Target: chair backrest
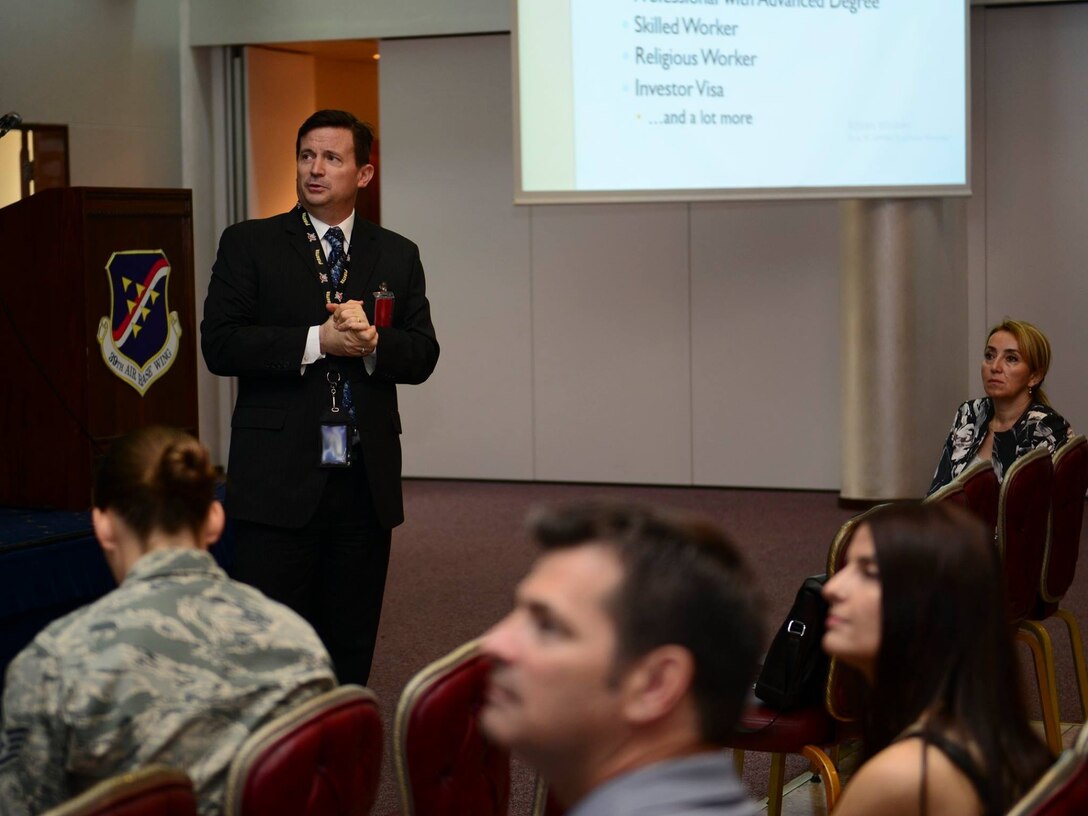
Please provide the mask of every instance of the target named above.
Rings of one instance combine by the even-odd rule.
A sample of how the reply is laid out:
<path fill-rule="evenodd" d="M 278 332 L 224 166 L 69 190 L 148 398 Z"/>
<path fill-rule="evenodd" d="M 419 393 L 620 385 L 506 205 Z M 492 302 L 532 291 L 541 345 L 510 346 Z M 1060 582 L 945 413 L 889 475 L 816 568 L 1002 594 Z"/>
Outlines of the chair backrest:
<path fill-rule="evenodd" d="M 1082 724 L 1078 734 L 1074 741 L 1073 750 L 1079 755 L 1088 759 L 1088 724 Z"/>
<path fill-rule="evenodd" d="M 185 772 L 162 765 L 151 765 L 104 780 L 73 799 L 46 812 L 43 816 L 197 816 L 197 806 L 192 782 Z"/>
<path fill-rule="evenodd" d="M 1046 546 L 1053 481 L 1053 467 L 1049 453 L 1045 447 L 1039 447 L 1018 458 L 1008 469 L 1001 485 L 998 508 L 997 545 L 1003 561 L 1008 622 L 1015 623 L 1023 620 L 1034 610 Z"/>
<path fill-rule="evenodd" d="M 949 502 L 965 508 L 982 520 L 992 536 L 996 527 L 998 511 L 1000 484 L 990 460 L 973 462 L 953 480 L 925 498 L 924 503 Z"/>
<path fill-rule="evenodd" d="M 1088 439 L 1083 435 L 1077 435 L 1061 446 L 1053 457 L 1054 472 L 1050 527 L 1039 591 L 1043 606 L 1052 606 L 1046 614 L 1051 613 L 1067 592 L 1073 580 L 1080 546 L 1080 538 L 1084 515 L 1085 493 L 1088 488 Z"/>
<path fill-rule="evenodd" d="M 1066 750 L 1028 793 L 1009 811 L 1007 816 L 1082 816 L 1088 812 L 1088 758 L 1071 750 Z"/>
<path fill-rule="evenodd" d="M 923 499 L 923 504 L 942 503 L 951 503 L 966 508 L 967 504 L 967 499 L 962 482 L 957 478 L 944 485 L 936 491 L 930 494 Z"/>
<path fill-rule="evenodd" d="M 1000 483 L 991 462 L 990 460 L 978 462 L 959 475 L 963 485 L 966 507 L 985 523 L 992 536 L 996 530 L 1000 492 Z"/>
<path fill-rule="evenodd" d="M 399 701 L 394 722 L 394 758 L 403 816 L 505 816 L 508 808 L 510 784 L 510 761 L 508 752 L 488 741 L 479 727 L 478 713 L 485 700 L 490 663 L 479 651 L 477 641 L 471 641 L 423 669 L 406 686 Z"/>
<path fill-rule="evenodd" d="M 864 696 L 864 679 L 858 671 L 832 657 L 825 689 L 825 707 L 830 715 L 841 722 L 855 722 L 861 718 L 862 712 L 860 703 Z M 829 550 L 826 565 L 827 574 L 829 578 L 844 566 L 849 541 L 858 527 L 877 511 L 887 505 L 881 503 L 846 521 L 840 528 L 834 537 Z"/>
<path fill-rule="evenodd" d="M 380 779 L 382 740 L 382 725 L 374 693 L 360 686 L 345 685 L 313 698 L 273 720 L 255 732 L 244 742 L 229 771 L 224 813 L 235 816 L 365 816 L 374 804 Z"/>

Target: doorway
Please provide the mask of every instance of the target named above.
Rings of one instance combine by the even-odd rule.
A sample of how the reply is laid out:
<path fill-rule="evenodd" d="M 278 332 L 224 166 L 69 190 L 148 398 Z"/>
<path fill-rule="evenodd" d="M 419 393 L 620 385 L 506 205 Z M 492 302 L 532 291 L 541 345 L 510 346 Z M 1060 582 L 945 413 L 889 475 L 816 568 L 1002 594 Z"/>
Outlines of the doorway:
<path fill-rule="evenodd" d="M 380 133 L 378 87 L 379 45 L 375 39 L 345 41 L 299 42 L 247 46 L 245 51 L 248 124 L 247 133 L 247 218 L 264 218 L 289 210 L 296 200 L 293 152 L 298 126 L 316 110 L 332 108 L 350 111 L 374 129 L 375 140 L 370 159 L 376 170 L 374 178 L 367 187 L 359 191 L 356 208 L 358 215 L 380 224 Z"/>

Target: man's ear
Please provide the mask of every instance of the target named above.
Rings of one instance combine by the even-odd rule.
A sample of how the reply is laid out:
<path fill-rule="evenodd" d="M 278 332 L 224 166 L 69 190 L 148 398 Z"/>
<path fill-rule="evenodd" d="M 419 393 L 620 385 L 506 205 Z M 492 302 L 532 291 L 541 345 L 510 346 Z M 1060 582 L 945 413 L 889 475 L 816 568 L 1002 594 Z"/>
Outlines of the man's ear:
<path fill-rule="evenodd" d="M 206 549 L 217 542 L 221 536 L 225 525 L 225 513 L 222 504 L 218 501 L 213 501 L 209 509 L 208 515 L 201 530 L 200 543 L 202 548 Z"/>
<path fill-rule="evenodd" d="M 359 168 L 357 179 L 357 187 L 361 189 L 366 187 L 372 179 L 375 171 L 373 164 L 366 164 Z"/>
<path fill-rule="evenodd" d="M 684 647 L 671 644 L 659 647 L 641 658 L 629 671 L 624 682 L 626 688 L 625 715 L 629 721 L 643 724 L 657 721 L 671 714 L 690 691 L 694 676 L 694 660 L 690 652 Z"/>
<path fill-rule="evenodd" d="M 92 508 L 92 523 L 95 535 L 102 549 L 108 553 L 114 553 L 117 549 L 117 535 L 113 520 L 108 513 L 98 508 Z"/>

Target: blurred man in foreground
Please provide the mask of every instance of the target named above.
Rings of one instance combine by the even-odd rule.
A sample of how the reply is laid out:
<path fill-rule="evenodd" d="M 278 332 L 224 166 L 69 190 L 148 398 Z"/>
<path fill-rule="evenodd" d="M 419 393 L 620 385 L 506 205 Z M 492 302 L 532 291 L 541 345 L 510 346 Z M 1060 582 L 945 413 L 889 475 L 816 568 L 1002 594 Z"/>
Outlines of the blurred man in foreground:
<path fill-rule="evenodd" d="M 762 642 L 762 624 L 753 580 L 735 547 L 710 524 L 639 507 L 597 503 L 540 514 L 530 525 L 543 553 L 516 591 L 515 609 L 484 636 L 482 649 L 495 662 L 481 724 L 490 738 L 516 752 L 541 773 L 571 816 L 635 816 L 642 814 L 745 816 L 755 813 L 721 746 L 735 725 L 751 683 Z"/>

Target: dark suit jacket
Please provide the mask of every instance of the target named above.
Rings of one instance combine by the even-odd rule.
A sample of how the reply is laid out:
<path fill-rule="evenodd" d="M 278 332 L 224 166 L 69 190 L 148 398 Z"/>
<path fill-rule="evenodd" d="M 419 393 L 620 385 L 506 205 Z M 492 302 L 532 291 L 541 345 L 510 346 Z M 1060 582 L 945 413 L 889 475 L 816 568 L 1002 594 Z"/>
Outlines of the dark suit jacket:
<path fill-rule="evenodd" d="M 374 320 L 374 293 L 384 281 L 395 297 L 393 326 L 380 329 L 375 374 L 367 374 L 362 358 L 327 358 L 300 370 L 308 329 L 326 321 L 325 288 L 318 280 L 313 255 L 321 243 L 309 240 L 297 210 L 274 217 L 235 224 L 223 232 L 205 304 L 201 343 L 207 366 L 214 374 L 238 377 L 239 389 L 233 416 L 227 479 L 227 509 L 231 517 L 295 529 L 308 522 L 318 504 L 330 471 L 318 467 L 320 452 L 320 418 L 331 402 L 326 376 L 331 362 L 351 381 L 364 462 L 379 521 L 388 529 L 402 522 L 400 423 L 395 384 L 424 382 L 433 370 L 439 355 L 417 245 L 356 216 L 349 253 L 351 261 L 344 287 L 345 299 L 362 300 L 369 319 Z"/>

